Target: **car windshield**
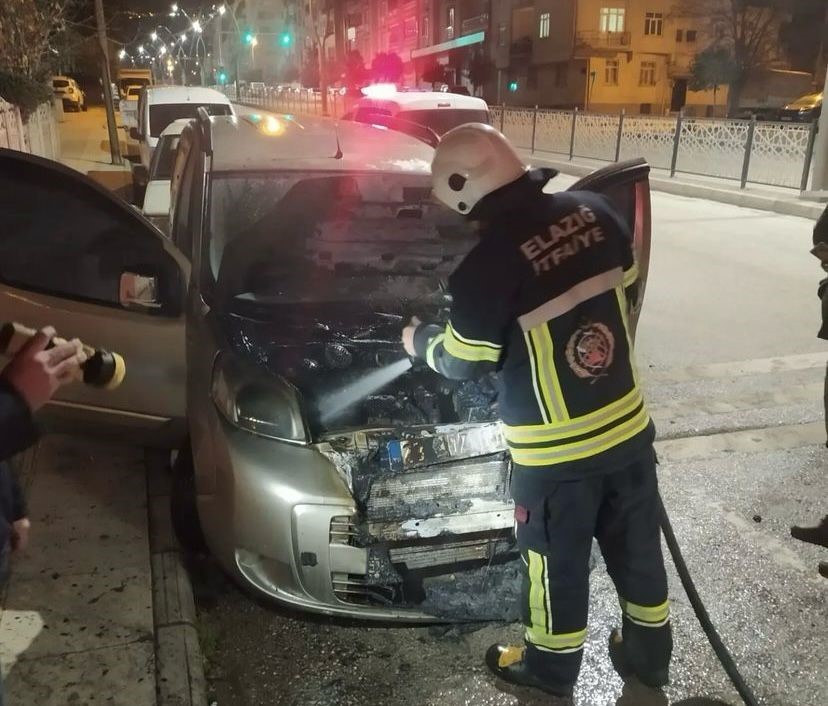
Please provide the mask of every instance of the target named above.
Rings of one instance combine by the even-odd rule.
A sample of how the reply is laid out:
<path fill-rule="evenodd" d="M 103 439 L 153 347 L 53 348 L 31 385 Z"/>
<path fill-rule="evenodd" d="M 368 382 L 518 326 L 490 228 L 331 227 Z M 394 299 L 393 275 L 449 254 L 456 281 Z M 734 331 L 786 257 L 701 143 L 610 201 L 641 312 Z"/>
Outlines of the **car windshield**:
<path fill-rule="evenodd" d="M 127 91 L 130 86 L 136 85 L 140 88 L 150 85 L 150 81 L 148 78 L 132 77 L 128 77 L 120 80 L 120 89 L 123 91 Z"/>
<path fill-rule="evenodd" d="M 792 103 L 788 105 L 793 108 L 810 108 L 822 102 L 822 94 L 808 94 L 810 95 L 803 96 L 797 99 Z"/>
<path fill-rule="evenodd" d="M 68 86 L 70 81 L 62 79 L 56 79 L 58 80 L 53 80 L 53 87 L 56 88 L 64 88 Z"/>
<path fill-rule="evenodd" d="M 442 135 L 454 128 L 470 122 L 483 123 L 489 123 L 489 112 L 485 110 L 459 109 L 446 109 L 408 110 L 399 113 L 397 117 L 428 127 L 438 135 Z"/>
<path fill-rule="evenodd" d="M 175 120 L 182 119 L 196 119 L 198 108 L 202 107 L 206 109 L 207 113 L 212 116 L 226 116 L 232 114 L 231 106 L 226 104 L 183 103 L 161 104 L 151 105 L 149 111 L 150 133 L 151 137 L 159 137 L 162 131 Z"/>
<path fill-rule="evenodd" d="M 180 135 L 166 135 L 161 137 L 152 157 L 149 180 L 154 181 L 167 180 L 171 179 L 172 170 L 174 165 L 178 144 L 180 139 Z"/>
<path fill-rule="evenodd" d="M 211 198 L 210 266 L 222 296 L 266 305 L 333 303 L 358 306 L 382 305 L 385 311 L 400 311 L 411 301 L 435 302 L 444 296 L 440 286 L 477 240 L 468 221 L 430 199 L 430 179 L 425 175 L 281 172 L 268 175 L 214 175 Z"/>

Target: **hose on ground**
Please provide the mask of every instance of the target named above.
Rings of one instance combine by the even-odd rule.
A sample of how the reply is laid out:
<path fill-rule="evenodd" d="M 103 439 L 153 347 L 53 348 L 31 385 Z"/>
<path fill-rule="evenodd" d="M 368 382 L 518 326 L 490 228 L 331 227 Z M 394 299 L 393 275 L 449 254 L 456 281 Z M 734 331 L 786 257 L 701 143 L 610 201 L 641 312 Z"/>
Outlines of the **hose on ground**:
<path fill-rule="evenodd" d="M 739 695 L 747 706 L 759 706 L 759 702 L 742 676 L 734 660 L 717 631 L 699 595 L 683 557 L 667 513 L 662 501 L 662 516 L 661 527 L 669 550 L 683 587 L 698 619 L 715 653 Z"/>

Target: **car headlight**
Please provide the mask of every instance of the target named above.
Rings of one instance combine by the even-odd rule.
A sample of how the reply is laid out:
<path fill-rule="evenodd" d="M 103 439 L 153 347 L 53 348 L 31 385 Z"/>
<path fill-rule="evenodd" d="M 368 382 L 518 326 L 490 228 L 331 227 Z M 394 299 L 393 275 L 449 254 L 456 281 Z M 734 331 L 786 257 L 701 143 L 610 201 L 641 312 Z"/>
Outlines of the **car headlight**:
<path fill-rule="evenodd" d="M 74 89 L 71 87 L 70 86 L 67 90 L 68 95 L 69 94 L 73 94 L 74 93 Z"/>
<path fill-rule="evenodd" d="M 282 378 L 253 367 L 242 366 L 228 356 L 220 355 L 214 367 L 211 392 L 214 403 L 225 419 L 238 428 L 268 438 L 293 443 L 308 443 L 308 436 L 295 388 Z"/>

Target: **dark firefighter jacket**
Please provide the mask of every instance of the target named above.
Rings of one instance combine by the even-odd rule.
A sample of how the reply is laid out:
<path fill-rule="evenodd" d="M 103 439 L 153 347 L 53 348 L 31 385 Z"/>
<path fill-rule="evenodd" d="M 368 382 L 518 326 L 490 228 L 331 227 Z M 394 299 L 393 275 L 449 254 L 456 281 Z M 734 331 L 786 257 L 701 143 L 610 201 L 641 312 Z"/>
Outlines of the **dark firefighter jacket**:
<path fill-rule="evenodd" d="M 416 330 L 414 343 L 417 354 L 439 373 L 451 379 L 472 378 L 493 370 L 499 371 L 499 410 L 514 463 L 521 467 L 554 468 L 556 479 L 614 467 L 614 460 L 633 455 L 652 443 L 654 430 L 643 400 L 633 360 L 627 317 L 628 303 L 625 288 L 636 283 L 637 272 L 629 229 L 602 195 L 589 192 L 542 193 L 543 177 L 533 172 L 488 197 L 486 225 L 480 241 L 448 280 L 452 300 L 450 320 L 445 329 L 424 323 Z"/>

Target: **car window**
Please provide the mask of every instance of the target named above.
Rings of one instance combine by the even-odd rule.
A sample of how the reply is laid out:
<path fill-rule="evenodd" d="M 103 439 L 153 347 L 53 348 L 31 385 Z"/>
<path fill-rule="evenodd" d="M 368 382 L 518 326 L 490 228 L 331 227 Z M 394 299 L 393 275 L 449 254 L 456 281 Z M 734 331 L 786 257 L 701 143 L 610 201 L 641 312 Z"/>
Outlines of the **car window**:
<path fill-rule="evenodd" d="M 198 107 L 204 107 L 210 116 L 226 116 L 232 114 L 231 105 L 225 104 L 177 103 L 179 104 L 159 104 L 151 105 L 149 110 L 150 132 L 151 137 L 158 137 L 164 129 L 176 120 L 185 118 L 190 119 L 196 119 Z"/>
<path fill-rule="evenodd" d="M 119 291 L 121 274 L 127 272 L 159 277 L 159 284 L 168 295 L 180 280 L 180 274 L 174 261 L 164 252 L 160 241 L 140 219 L 77 175 L 52 168 L 37 160 L 23 160 L 0 157 L 0 211 L 3 215 L 4 225 L 0 234 L 0 281 L 17 288 L 45 293 L 63 298 L 120 307 Z"/>
<path fill-rule="evenodd" d="M 64 88 L 69 86 L 69 81 L 67 80 L 60 79 L 58 80 L 53 80 L 53 87 L 58 88 Z"/>
<path fill-rule="evenodd" d="M 192 148 L 192 142 L 189 140 L 181 146 L 181 153 L 175 161 L 176 173 L 172 185 L 172 195 L 175 200 L 174 208 L 171 213 L 172 237 L 173 242 L 187 258 L 191 258 L 193 218 L 193 209 L 191 203 L 194 197 L 193 188 L 196 183 L 196 176 L 198 151 Z"/>
<path fill-rule="evenodd" d="M 401 112 L 398 117 L 428 127 L 438 135 L 442 135 L 454 128 L 467 123 L 489 123 L 489 113 L 484 110 L 462 109 L 444 109 L 413 110 Z"/>
<path fill-rule="evenodd" d="M 180 139 L 180 135 L 167 135 L 161 137 L 152 157 L 149 173 L 149 177 L 151 181 L 160 180 L 166 180 L 171 178 L 177 150 Z"/>

